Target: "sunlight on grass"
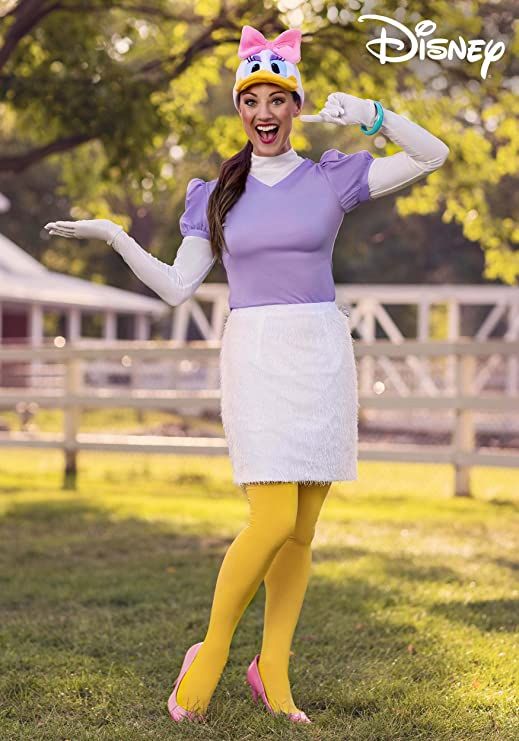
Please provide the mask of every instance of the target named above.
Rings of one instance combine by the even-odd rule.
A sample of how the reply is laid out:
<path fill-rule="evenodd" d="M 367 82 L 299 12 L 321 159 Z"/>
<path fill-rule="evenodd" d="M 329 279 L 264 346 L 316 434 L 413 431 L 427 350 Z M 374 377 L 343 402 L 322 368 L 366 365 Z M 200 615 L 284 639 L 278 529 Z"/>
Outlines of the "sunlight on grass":
<path fill-rule="evenodd" d="M 247 666 L 260 647 L 264 600 L 262 585 L 235 633 L 230 659 L 212 701 L 208 724 L 176 728 L 165 713 L 165 702 L 187 646 L 204 638 L 215 580 L 227 547 L 247 521 L 248 504 L 233 482 L 228 458 L 80 452 L 77 491 L 63 491 L 61 452 L 12 450 L 0 457 L 1 654 L 0 739 L 73 739 L 246 739 L 302 738 L 323 741 L 406 739 L 501 741 L 517 738 L 517 556 L 519 471 L 480 468 L 473 471 L 474 499 L 452 497 L 452 470 L 447 466 L 360 462 L 358 482 L 333 483 L 316 528 L 311 579 L 292 648 L 291 679 L 295 701 L 313 718 L 312 726 L 296 729 L 252 705 L 244 679 Z"/>

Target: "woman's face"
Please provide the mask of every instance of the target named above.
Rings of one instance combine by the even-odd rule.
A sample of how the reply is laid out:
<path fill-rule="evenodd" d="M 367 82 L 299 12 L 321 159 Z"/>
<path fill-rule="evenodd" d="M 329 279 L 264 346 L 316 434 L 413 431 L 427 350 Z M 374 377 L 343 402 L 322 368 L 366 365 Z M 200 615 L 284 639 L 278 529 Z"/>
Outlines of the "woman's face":
<path fill-rule="evenodd" d="M 291 147 L 289 138 L 292 126 L 292 118 L 300 114 L 300 108 L 290 92 L 273 83 L 258 83 L 246 88 L 239 96 L 239 112 L 245 131 L 253 146 L 253 153 L 262 156 L 273 156 L 288 151 Z M 257 126 L 272 124 L 278 127 L 270 133 L 260 134 Z"/>

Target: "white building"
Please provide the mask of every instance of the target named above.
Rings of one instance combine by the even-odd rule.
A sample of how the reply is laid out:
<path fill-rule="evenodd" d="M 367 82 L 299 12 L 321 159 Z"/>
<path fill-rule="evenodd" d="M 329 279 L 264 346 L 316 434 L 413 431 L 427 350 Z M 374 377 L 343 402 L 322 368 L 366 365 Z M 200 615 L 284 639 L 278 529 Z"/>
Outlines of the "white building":
<path fill-rule="evenodd" d="M 124 340 L 149 340 L 152 321 L 170 315 L 174 310 L 159 298 L 155 299 L 117 288 L 49 270 L 8 238 L 0 233 L 0 345 L 24 345 L 37 346 L 54 344 L 56 337 L 45 337 L 44 320 L 47 313 L 58 316 L 59 329 L 55 334 L 70 342 L 82 340 L 82 318 L 87 314 L 99 316 L 101 325 L 101 341 L 111 342 L 121 338 L 118 318 L 125 316 L 127 324 Z M 36 378 L 43 382 L 43 363 L 5 362 L 0 364 L 0 385 L 28 385 Z M 172 331 L 175 323 L 170 320 L 168 324 Z"/>
<path fill-rule="evenodd" d="M 171 307 L 161 300 L 49 270 L 8 238 L 0 233 L 0 344 L 21 344 L 36 345 L 47 344 L 44 335 L 44 317 L 46 312 L 59 313 L 64 319 L 64 337 L 70 342 L 81 338 L 81 319 L 84 314 L 99 314 L 102 318 L 102 337 L 108 341 L 118 339 L 117 318 L 119 314 L 130 315 L 133 319 L 130 339 L 147 340 L 150 336 L 150 324 L 152 319 L 158 319 L 172 311 Z"/>

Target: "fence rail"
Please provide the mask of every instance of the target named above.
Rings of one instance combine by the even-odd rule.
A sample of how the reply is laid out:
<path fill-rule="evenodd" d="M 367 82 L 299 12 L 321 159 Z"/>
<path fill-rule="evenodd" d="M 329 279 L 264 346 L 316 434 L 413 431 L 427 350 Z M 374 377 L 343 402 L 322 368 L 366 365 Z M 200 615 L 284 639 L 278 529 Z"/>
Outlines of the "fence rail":
<path fill-rule="evenodd" d="M 0 447 L 24 447 L 62 449 L 65 457 L 64 488 L 76 488 L 77 456 L 80 450 L 92 450 L 225 456 L 228 449 L 224 438 L 124 435 L 79 432 L 80 411 L 82 407 L 152 409 L 172 409 L 185 413 L 197 413 L 201 408 L 218 412 L 221 393 L 216 389 L 159 390 L 137 389 L 129 390 L 101 389 L 86 391 L 82 383 L 85 360 L 119 359 L 127 364 L 140 360 L 156 360 L 160 358 L 207 361 L 218 357 L 221 345 L 219 341 L 177 341 L 113 342 L 108 348 L 105 342 L 83 341 L 60 347 L 0 347 L 0 364 L 15 361 L 62 363 L 65 371 L 63 388 L 0 388 L 0 408 L 11 408 L 22 402 L 35 402 L 41 407 L 62 409 L 64 413 L 63 435 L 21 432 L 0 434 Z M 455 385 L 453 391 L 440 395 L 410 394 L 406 396 L 359 393 L 360 409 L 419 409 L 450 410 L 455 413 L 450 446 L 375 444 L 359 445 L 359 458 L 364 460 L 450 463 L 455 469 L 455 495 L 470 496 L 470 468 L 475 465 L 519 467 L 519 453 L 475 447 L 475 411 L 510 413 L 519 411 L 519 396 L 474 392 L 477 358 L 488 356 L 496 359 L 519 355 L 519 343 L 501 340 L 479 341 L 461 339 L 454 341 L 404 341 L 398 344 L 388 341 L 354 341 L 355 357 L 415 358 L 417 363 L 432 357 L 445 357 L 455 361 Z"/>

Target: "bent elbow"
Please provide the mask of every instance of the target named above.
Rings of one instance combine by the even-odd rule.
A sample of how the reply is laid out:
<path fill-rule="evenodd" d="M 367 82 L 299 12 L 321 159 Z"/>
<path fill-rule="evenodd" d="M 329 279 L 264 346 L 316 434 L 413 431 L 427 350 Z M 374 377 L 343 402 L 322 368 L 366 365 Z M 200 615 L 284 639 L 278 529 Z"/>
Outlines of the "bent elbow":
<path fill-rule="evenodd" d="M 439 148 L 438 155 L 428 163 L 431 170 L 435 170 L 441 167 L 445 162 L 447 160 L 450 153 L 450 148 L 443 142 L 441 142 L 441 148 Z"/>
<path fill-rule="evenodd" d="M 182 304 L 188 297 L 182 295 L 174 294 L 170 294 L 162 297 L 167 304 L 172 307 L 176 307 Z"/>
<path fill-rule="evenodd" d="M 175 307 L 179 306 L 185 302 L 193 295 L 193 291 L 192 291 L 180 287 L 172 291 L 169 291 L 163 298 L 170 306 Z"/>
<path fill-rule="evenodd" d="M 185 302 L 190 296 L 192 292 L 190 291 L 188 286 L 185 285 L 183 277 L 173 264 L 170 276 L 170 281 L 167 288 L 161 296 L 170 306 L 175 307 Z"/>
<path fill-rule="evenodd" d="M 450 154 L 450 148 L 443 142 L 442 141 L 443 147 L 443 153 L 441 156 L 441 161 L 440 166 L 443 165 L 448 158 Z"/>
<path fill-rule="evenodd" d="M 440 168 L 444 164 L 448 157 L 449 152 L 448 150 L 445 154 L 439 155 L 436 157 L 427 161 L 424 165 L 424 174 L 428 174 Z"/>

